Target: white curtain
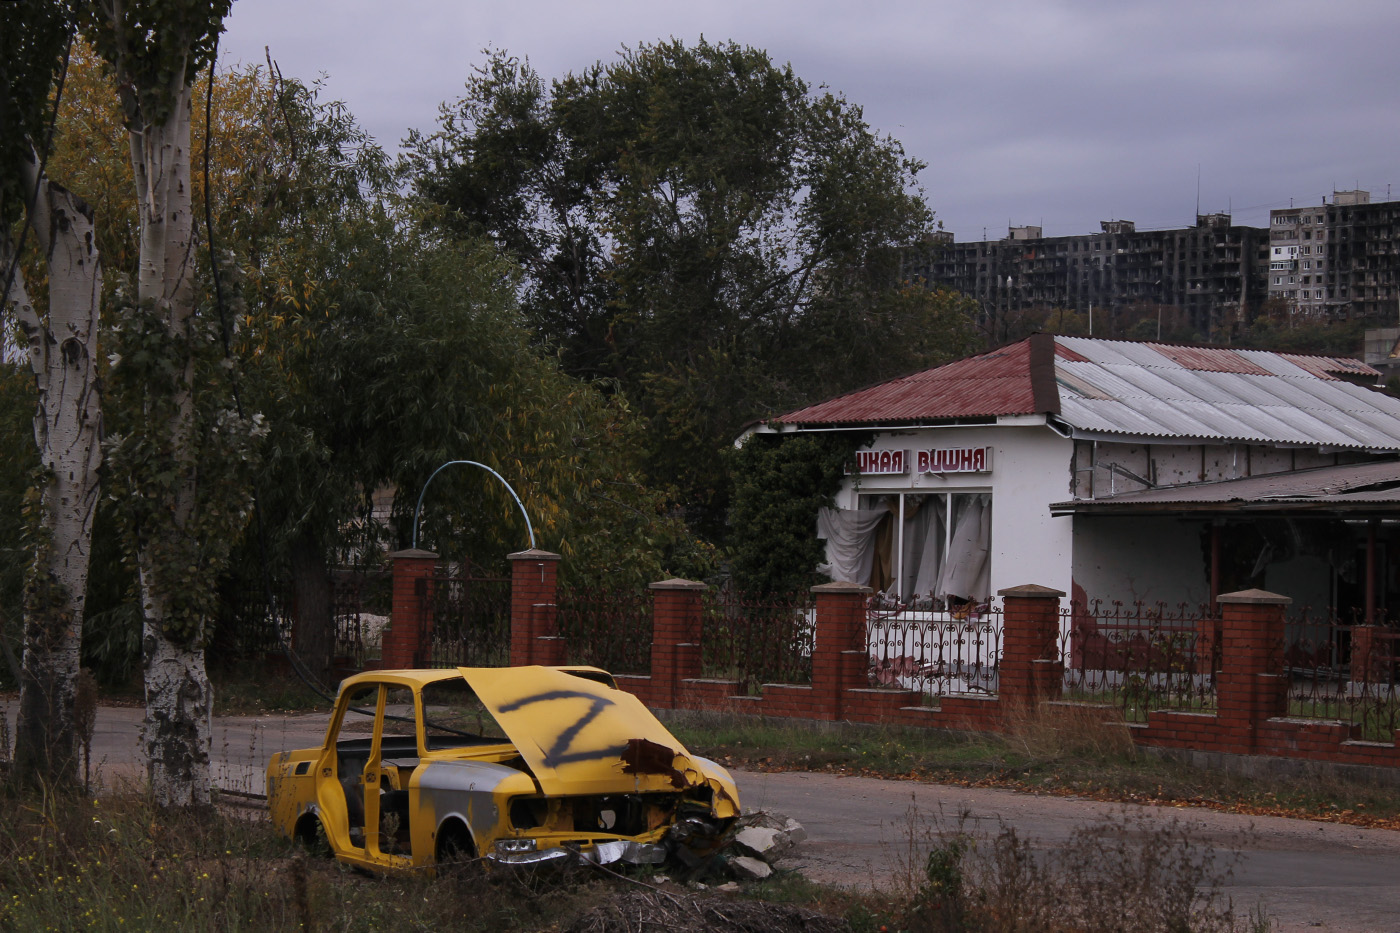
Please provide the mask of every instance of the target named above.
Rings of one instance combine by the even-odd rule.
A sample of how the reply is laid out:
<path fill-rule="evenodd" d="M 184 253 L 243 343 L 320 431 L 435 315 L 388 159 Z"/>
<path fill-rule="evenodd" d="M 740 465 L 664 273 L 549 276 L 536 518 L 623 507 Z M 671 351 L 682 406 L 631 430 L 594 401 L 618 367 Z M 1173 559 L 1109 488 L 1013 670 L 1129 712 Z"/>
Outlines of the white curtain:
<path fill-rule="evenodd" d="M 826 540 L 826 562 L 816 569 L 836 581 L 867 585 L 870 579 L 875 553 L 877 528 L 889 513 L 887 509 L 853 510 L 830 508 L 821 508 L 817 520 L 817 537 Z"/>
<path fill-rule="evenodd" d="M 955 496 L 952 523 L 953 530 L 945 564 L 937 585 L 937 592 L 940 597 L 951 596 L 976 602 L 984 602 L 990 597 L 990 568 L 989 555 L 991 531 L 991 513 L 990 496 L 986 494 Z"/>
<path fill-rule="evenodd" d="M 906 499 L 905 546 L 903 569 L 903 597 L 907 602 L 915 598 L 930 599 L 935 595 L 941 565 L 945 534 L 944 514 L 945 506 L 943 496 L 927 496 L 911 517 L 908 512 L 910 499 Z"/>

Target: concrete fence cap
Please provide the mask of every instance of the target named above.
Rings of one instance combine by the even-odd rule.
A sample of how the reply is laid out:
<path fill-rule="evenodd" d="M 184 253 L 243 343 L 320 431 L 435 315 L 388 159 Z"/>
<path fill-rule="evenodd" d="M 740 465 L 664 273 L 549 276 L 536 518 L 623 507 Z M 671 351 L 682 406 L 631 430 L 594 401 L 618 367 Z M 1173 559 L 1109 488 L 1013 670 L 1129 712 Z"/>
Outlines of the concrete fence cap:
<path fill-rule="evenodd" d="M 1266 605 L 1289 605 L 1293 602 L 1292 598 L 1260 589 L 1254 588 L 1216 596 L 1218 603 Z"/>
<path fill-rule="evenodd" d="M 563 558 L 559 554 L 538 549 L 526 549 L 528 550 L 512 553 L 506 556 L 508 560 L 517 561 L 559 561 Z"/>
<path fill-rule="evenodd" d="M 437 553 L 422 549 L 414 548 L 409 548 L 389 553 L 390 559 L 437 559 L 439 555 Z"/>
<path fill-rule="evenodd" d="M 1057 599 L 1066 595 L 1064 591 L 1036 584 L 1026 584 L 999 590 L 998 595 L 1003 597 L 1022 598 L 1049 598 Z"/>
<path fill-rule="evenodd" d="M 869 594 L 874 591 L 869 587 L 847 581 L 834 581 L 829 583 L 818 585 L 811 588 L 812 594 Z"/>
<path fill-rule="evenodd" d="M 650 583 L 648 589 L 657 590 L 676 590 L 697 591 L 707 589 L 707 585 L 701 582 L 691 581 L 679 578 L 672 578 L 668 580 Z"/>

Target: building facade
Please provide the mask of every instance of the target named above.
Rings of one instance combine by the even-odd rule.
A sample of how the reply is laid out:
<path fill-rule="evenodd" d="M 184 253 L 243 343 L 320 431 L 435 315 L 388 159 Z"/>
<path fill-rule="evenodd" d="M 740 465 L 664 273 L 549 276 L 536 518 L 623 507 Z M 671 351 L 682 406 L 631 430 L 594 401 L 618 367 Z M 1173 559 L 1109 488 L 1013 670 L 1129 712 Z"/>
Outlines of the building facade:
<path fill-rule="evenodd" d="M 958 243 L 945 233 L 909 261 L 908 274 L 932 284 L 948 287 L 979 300 L 988 315 L 997 316 L 1039 308 L 1063 308 L 1086 314 L 1095 310 L 1107 314 L 1135 305 L 1171 306 L 1180 310 L 1194 329 L 1206 335 L 1245 319 L 1246 309 L 1265 300 L 1270 231 L 1234 224 L 1229 213 L 1197 215 L 1195 225 L 1184 229 L 1139 231 L 1131 220 L 1104 221 L 1098 234 L 1044 238 L 1040 226 L 1011 227 L 1003 240 Z"/>
<path fill-rule="evenodd" d="M 1400 315 L 1400 202 L 1388 201 L 1372 203 L 1367 190 L 1335 191 L 1330 204 L 1270 211 L 1268 296 L 1284 302 L 1292 312 L 1312 318 L 1360 319 L 1395 323 Z"/>
<path fill-rule="evenodd" d="M 1400 401 L 1370 388 L 1378 373 L 1359 361 L 1297 354 L 1037 335 L 1019 343 L 783 415 L 753 429 L 768 432 L 873 430 L 876 439 L 858 451 L 834 509 L 822 511 L 817 534 L 827 542 L 827 574 L 882 590 L 890 600 L 942 611 L 985 602 L 1001 588 L 1032 582 L 1071 592 L 1081 601 L 1207 604 L 1222 592 L 1258 587 L 1290 596 L 1302 607 L 1336 612 L 1400 610 Z"/>

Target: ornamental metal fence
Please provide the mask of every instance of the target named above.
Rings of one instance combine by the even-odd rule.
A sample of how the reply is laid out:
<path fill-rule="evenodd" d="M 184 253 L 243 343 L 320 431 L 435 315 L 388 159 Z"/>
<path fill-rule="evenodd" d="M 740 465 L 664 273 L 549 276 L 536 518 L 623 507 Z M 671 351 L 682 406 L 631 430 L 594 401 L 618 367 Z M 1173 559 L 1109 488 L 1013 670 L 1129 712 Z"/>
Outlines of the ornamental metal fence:
<path fill-rule="evenodd" d="M 751 597 L 728 590 L 707 590 L 702 597 L 702 673 L 709 678 L 737 681 L 744 695 L 759 695 L 765 683 L 811 683 L 812 655 L 815 638 L 815 602 L 810 592 L 775 596 Z"/>
<path fill-rule="evenodd" d="M 429 637 L 418 642 L 429 646 L 425 663 L 431 667 L 488 667 L 507 666 L 510 662 L 511 612 L 511 580 L 505 577 L 479 577 L 440 569 L 432 578 L 430 598 L 425 601 L 425 613 L 431 613 L 423 621 Z"/>
<path fill-rule="evenodd" d="M 653 631 L 652 594 L 646 589 L 569 588 L 561 590 L 558 601 L 557 631 L 566 641 L 568 662 L 597 666 L 616 674 L 650 674 Z"/>
<path fill-rule="evenodd" d="M 998 674 L 1003 632 L 1002 607 L 997 603 L 969 604 L 947 609 L 934 609 L 930 601 L 916 599 L 904 604 L 877 596 L 867 603 L 867 648 L 870 659 L 870 681 L 873 686 L 909 689 L 921 693 L 927 702 L 951 694 L 995 694 L 998 689 Z"/>
<path fill-rule="evenodd" d="M 1219 664 L 1219 621 L 1207 608 L 1187 604 L 1103 602 L 1098 600 L 1061 610 L 1060 656 L 1065 668 L 1063 698 L 1116 704 L 1129 722 L 1144 722 L 1150 709 L 1163 709 L 1213 712 L 1216 708 L 1216 672 Z"/>
<path fill-rule="evenodd" d="M 1284 668 L 1289 680 L 1289 717 L 1345 722 L 1354 727 L 1358 739 L 1391 743 L 1400 724 L 1400 691 L 1396 690 L 1400 674 L 1400 621 L 1385 617 L 1376 624 L 1366 625 L 1360 613 L 1341 615 L 1328 611 L 1318 613 L 1305 609 L 1292 614 L 1286 622 L 1283 650 Z"/>

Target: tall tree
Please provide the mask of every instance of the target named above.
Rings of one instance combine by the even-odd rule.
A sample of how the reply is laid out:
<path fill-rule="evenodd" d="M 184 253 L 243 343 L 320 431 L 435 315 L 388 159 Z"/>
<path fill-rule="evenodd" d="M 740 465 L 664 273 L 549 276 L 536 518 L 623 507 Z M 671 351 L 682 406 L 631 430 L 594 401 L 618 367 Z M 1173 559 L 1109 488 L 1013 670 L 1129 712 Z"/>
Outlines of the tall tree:
<path fill-rule="evenodd" d="M 211 413 L 200 404 L 197 366 L 200 345 L 207 342 L 196 317 L 195 264 L 190 167 L 191 94 L 194 78 L 211 57 L 231 0 L 103 0 L 85 7 L 85 33 L 115 76 L 128 135 L 138 210 L 139 262 L 134 300 L 121 310 L 122 360 L 113 373 L 141 397 L 143 419 L 113 448 L 114 465 L 123 478 L 131 511 L 127 514 L 138 562 L 144 614 L 145 741 L 152 794 L 161 806 L 207 806 L 211 801 L 209 761 L 211 694 L 205 667 L 204 646 L 216 579 L 227 558 L 228 538 L 241 510 L 239 490 L 201 443 L 211 437 L 236 445 L 245 428 L 231 412 Z"/>
<path fill-rule="evenodd" d="M 498 52 L 468 80 L 464 98 L 444 107 L 437 132 L 410 134 L 405 165 L 419 198 L 445 207 L 444 220 L 458 234 L 487 234 L 523 269 L 522 303 L 541 340 L 560 348 L 569 372 L 615 379 L 651 424 L 648 468 L 653 481 L 676 482 L 694 518 L 711 534 L 721 533 L 726 488 L 721 453 L 743 422 L 903 370 L 939 362 L 971 345 L 968 323 L 943 312 L 951 297 L 904 294 L 900 252 L 932 232 L 932 217 L 915 184 L 920 165 L 865 123 L 859 107 L 803 81 L 762 51 L 736 45 L 671 42 L 624 51 L 617 61 L 546 83 L 527 64 Z"/>
<path fill-rule="evenodd" d="M 96 372 L 98 321 L 102 282 L 92 211 L 81 199 L 49 178 L 44 165 L 46 130 L 51 123 L 54 80 L 62 78 L 75 25 L 73 11 L 67 3 L 6 4 L 0 8 L 0 244 L 0 308 L 13 312 L 36 387 L 33 427 L 40 468 L 26 515 L 32 561 L 24 585 L 24 643 L 15 754 L 16 773 L 25 781 L 62 784 L 76 781 L 77 743 L 74 719 L 74 691 L 79 665 L 93 516 L 97 505 L 100 418 Z M 39 296 L 31 295 L 21 264 L 22 240 L 32 235 L 45 276 Z M 17 243 L 10 230 L 21 217 Z"/>

